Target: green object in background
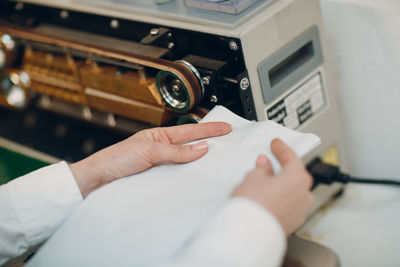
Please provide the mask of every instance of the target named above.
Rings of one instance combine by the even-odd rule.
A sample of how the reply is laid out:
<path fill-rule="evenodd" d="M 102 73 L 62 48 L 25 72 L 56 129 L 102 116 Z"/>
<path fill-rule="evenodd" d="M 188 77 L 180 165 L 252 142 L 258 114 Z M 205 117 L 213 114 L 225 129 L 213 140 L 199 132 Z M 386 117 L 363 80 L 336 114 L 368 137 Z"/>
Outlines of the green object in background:
<path fill-rule="evenodd" d="M 33 171 L 45 166 L 49 165 L 49 163 L 27 156 L 17 152 L 0 147 L 0 184 L 4 184 L 13 179 L 26 174 Z"/>

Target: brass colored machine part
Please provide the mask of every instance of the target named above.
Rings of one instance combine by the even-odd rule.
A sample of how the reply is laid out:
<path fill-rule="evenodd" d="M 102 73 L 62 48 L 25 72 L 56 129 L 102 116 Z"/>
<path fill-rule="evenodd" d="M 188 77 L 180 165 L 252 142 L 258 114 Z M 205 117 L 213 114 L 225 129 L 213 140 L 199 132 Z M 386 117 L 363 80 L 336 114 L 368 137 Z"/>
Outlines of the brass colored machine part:
<path fill-rule="evenodd" d="M 154 125 L 161 125 L 169 121 L 172 117 L 173 113 L 167 110 L 160 106 L 149 104 L 131 99 L 125 98 L 90 88 L 85 88 L 85 94 L 87 95 L 89 106 L 105 111 L 110 110 L 117 114 L 139 120 L 145 119 L 145 121 Z"/>
<path fill-rule="evenodd" d="M 83 94 L 83 87 L 80 80 L 78 64 L 71 57 L 67 56 L 56 55 L 40 51 L 36 51 L 28 48 L 25 51 L 23 62 L 23 68 L 30 76 L 32 82 L 30 89 L 33 91 L 60 99 L 78 104 L 86 104 L 87 102 L 85 97 Z"/>
<path fill-rule="evenodd" d="M 162 100 L 155 86 L 155 79 L 151 77 L 147 79 L 143 69 L 139 69 L 137 72 L 131 71 L 120 73 L 116 67 L 106 66 L 108 67 L 99 67 L 96 63 L 88 62 L 89 64 L 80 68 L 80 72 L 83 84 L 86 87 L 98 89 L 106 92 L 118 94 L 119 96 L 126 97 L 154 104 L 162 105 Z"/>
<path fill-rule="evenodd" d="M 8 72 L 2 74 L 0 82 L 1 83 L 0 90 L 1 94 L 0 95 L 0 104 L 8 107 L 14 109 L 23 109 L 27 106 L 30 99 L 30 93 L 28 89 L 31 85 L 31 81 L 29 76 L 26 72 L 22 71 L 18 72 L 17 70 L 11 70 Z"/>
<path fill-rule="evenodd" d="M 150 50 L 142 45 L 132 42 L 91 34 L 86 34 L 84 39 L 81 32 L 59 27 L 41 27 L 37 29 L 27 29 L 16 26 L 0 26 L 0 34 L 11 37 L 25 47 L 21 67 L 30 76 L 31 84 L 25 90 L 41 94 L 56 99 L 79 105 L 97 109 L 155 125 L 167 124 L 176 112 L 186 112 L 197 105 L 204 94 L 204 89 L 198 73 L 189 63 L 174 62 L 159 58 L 164 51 Z M 186 92 L 185 104 L 177 108 L 169 103 L 158 87 L 158 78 L 146 74 L 146 68 L 154 70 L 169 77 L 173 77 Z M 162 82 L 164 86 L 174 88 L 174 82 L 167 84 L 170 80 Z M 136 47 L 137 53 L 128 49 L 132 46 Z M 110 47 L 110 43 L 116 44 Z M 150 53 L 156 53 L 155 57 Z M 168 108 L 163 102 L 167 102 Z"/>
<path fill-rule="evenodd" d="M 30 41 L 60 47 L 64 50 L 70 50 L 71 52 L 78 51 L 86 53 L 93 56 L 94 55 L 121 61 L 129 63 L 170 72 L 177 76 L 188 88 L 199 95 L 201 95 L 202 88 L 192 71 L 182 64 L 175 62 L 143 55 L 136 54 L 132 52 L 127 52 L 123 50 L 119 50 L 105 46 L 105 47 L 98 44 L 93 44 L 89 41 L 85 42 L 81 40 L 73 40 L 63 39 L 60 37 L 54 37 L 50 35 L 42 33 L 37 33 L 34 31 L 18 27 L 8 27 L 0 26 L 0 32 L 8 34 L 15 38 L 19 38 Z M 200 100 L 196 100 L 197 103 Z"/>

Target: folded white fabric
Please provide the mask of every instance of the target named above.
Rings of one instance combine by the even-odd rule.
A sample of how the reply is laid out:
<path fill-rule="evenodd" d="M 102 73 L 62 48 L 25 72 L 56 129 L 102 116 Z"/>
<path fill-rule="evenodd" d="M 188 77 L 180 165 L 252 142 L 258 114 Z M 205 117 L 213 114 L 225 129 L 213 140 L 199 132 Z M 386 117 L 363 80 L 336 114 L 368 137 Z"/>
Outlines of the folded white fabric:
<path fill-rule="evenodd" d="M 298 156 L 302 157 L 320 143 L 320 139 L 312 134 L 305 134 L 290 130 L 271 121 L 253 122 L 243 119 L 221 106 L 216 106 L 201 122 L 224 121 L 233 125 L 233 131 L 225 136 L 208 139 L 209 151 L 205 156 L 194 162 L 188 164 L 159 166 L 142 173 L 116 181 L 92 193 L 77 210 L 35 256 L 28 266 L 147 266 L 164 261 L 178 254 L 196 233 L 224 204 L 235 187 L 254 166 L 258 154 L 265 153 L 272 161 L 274 170 L 279 170 L 279 164 L 271 155 L 269 147 L 272 139 L 278 137 L 294 149 Z"/>

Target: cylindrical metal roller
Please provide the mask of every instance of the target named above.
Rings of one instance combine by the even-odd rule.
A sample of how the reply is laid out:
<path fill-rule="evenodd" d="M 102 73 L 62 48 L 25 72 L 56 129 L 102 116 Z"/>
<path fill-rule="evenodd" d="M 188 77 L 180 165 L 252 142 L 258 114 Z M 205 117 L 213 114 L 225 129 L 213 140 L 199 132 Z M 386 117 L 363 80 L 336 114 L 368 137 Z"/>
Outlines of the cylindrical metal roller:
<path fill-rule="evenodd" d="M 193 73 L 199 86 L 189 86 L 184 83 L 178 76 L 171 72 L 163 70 L 157 74 L 157 87 L 163 99 L 168 106 L 179 112 L 185 112 L 191 109 L 197 105 L 200 101 L 204 95 L 204 89 L 199 72 L 189 63 L 183 60 L 175 61 L 181 64 Z M 194 88 L 199 88 L 199 90 L 192 89 Z"/>
<path fill-rule="evenodd" d="M 11 107 L 18 109 L 22 109 L 26 107 L 28 103 L 28 99 L 27 94 L 25 89 L 30 86 L 30 79 L 28 74 L 22 71 L 21 73 L 12 72 L 7 75 L 4 75 L 1 80 L 0 87 L 0 91 L 3 95 L 7 104 Z"/>
<path fill-rule="evenodd" d="M 197 107 L 188 113 L 184 114 L 179 117 L 177 121 L 177 125 L 180 125 L 194 123 L 199 123 L 201 119 L 207 115 L 208 114 L 208 110 L 204 108 L 201 108 Z"/>

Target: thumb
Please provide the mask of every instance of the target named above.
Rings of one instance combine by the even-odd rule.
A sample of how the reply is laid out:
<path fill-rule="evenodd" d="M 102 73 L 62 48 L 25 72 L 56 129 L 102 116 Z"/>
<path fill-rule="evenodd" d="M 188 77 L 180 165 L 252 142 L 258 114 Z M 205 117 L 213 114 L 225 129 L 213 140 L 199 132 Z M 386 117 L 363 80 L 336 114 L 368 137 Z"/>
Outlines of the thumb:
<path fill-rule="evenodd" d="M 160 143 L 155 146 L 154 153 L 158 155 L 154 159 L 154 164 L 163 162 L 180 163 L 185 163 L 193 161 L 201 157 L 208 152 L 208 145 L 206 141 L 203 141 L 196 144 L 190 145 L 180 145 L 162 144 Z"/>

